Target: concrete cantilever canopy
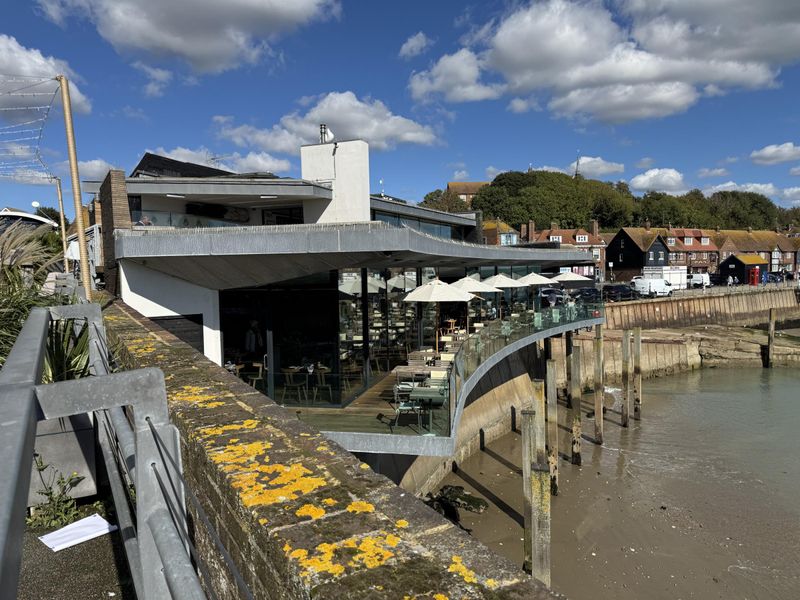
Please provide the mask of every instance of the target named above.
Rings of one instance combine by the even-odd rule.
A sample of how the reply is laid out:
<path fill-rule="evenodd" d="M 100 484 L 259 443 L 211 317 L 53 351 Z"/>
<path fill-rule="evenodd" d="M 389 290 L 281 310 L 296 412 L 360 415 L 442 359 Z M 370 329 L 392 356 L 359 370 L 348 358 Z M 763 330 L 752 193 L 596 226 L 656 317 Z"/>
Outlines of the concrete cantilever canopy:
<path fill-rule="evenodd" d="M 592 264 L 592 257 L 585 252 L 572 250 L 510 248 L 462 243 L 431 236 L 409 228 L 397 228 L 381 222 L 241 227 L 231 228 L 182 229 L 146 227 L 114 231 L 116 257 L 123 261 L 134 261 L 171 276 L 217 290 L 259 286 L 336 269 L 430 266 L 443 267 L 475 267 L 485 265 L 514 265 L 537 264 L 547 268 L 570 264 Z"/>

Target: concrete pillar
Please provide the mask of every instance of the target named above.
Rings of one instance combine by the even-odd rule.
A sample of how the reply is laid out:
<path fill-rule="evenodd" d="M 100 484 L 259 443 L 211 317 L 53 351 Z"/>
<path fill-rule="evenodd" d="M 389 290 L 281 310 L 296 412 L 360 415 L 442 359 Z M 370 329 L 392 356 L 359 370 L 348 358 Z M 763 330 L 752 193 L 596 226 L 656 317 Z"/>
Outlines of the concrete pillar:
<path fill-rule="evenodd" d="M 545 388 L 546 392 L 547 416 L 547 438 L 548 462 L 550 474 L 551 486 L 551 491 L 552 495 L 558 495 L 558 470 L 559 448 L 558 425 L 557 382 L 557 366 L 556 361 L 551 359 L 546 361 L 546 384 Z"/>
<path fill-rule="evenodd" d="M 523 569 L 530 573 L 533 577 L 549 587 L 551 582 L 550 573 L 550 493 L 548 468 L 544 462 L 546 456 L 543 432 L 536 424 L 536 416 L 534 411 L 522 410 L 523 472 L 524 500 L 524 552 Z M 534 380 L 534 406 L 544 406 L 544 381 Z"/>
<path fill-rule="evenodd" d="M 642 349 L 641 328 L 637 327 L 633 332 L 633 389 L 634 417 L 637 421 L 641 418 L 642 390 Z"/>

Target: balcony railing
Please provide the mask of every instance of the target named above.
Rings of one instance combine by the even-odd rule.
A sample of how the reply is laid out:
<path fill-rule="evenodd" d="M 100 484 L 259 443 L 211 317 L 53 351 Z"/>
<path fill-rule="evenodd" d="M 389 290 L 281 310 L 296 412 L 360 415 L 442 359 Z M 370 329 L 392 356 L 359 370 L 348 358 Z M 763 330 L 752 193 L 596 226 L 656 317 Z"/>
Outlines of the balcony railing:
<path fill-rule="evenodd" d="M 207 228 L 230 227 L 238 227 L 249 223 L 242 223 L 240 224 L 201 216 L 182 213 L 152 210 L 142 210 L 140 211 L 131 211 L 131 221 L 134 226 L 153 226 L 177 228 Z"/>
<path fill-rule="evenodd" d="M 439 388 L 443 397 L 440 401 L 435 394 L 439 390 L 432 388 L 429 393 L 411 392 L 411 404 L 404 405 L 411 411 L 416 408 L 420 413 L 410 426 L 377 428 L 377 422 L 387 416 L 397 424 L 397 414 L 370 414 L 361 411 L 348 414 L 348 409 L 342 409 L 342 416 L 337 416 L 328 411 L 323 415 L 303 415 L 303 419 L 311 422 L 349 450 L 367 452 L 376 451 L 412 454 L 448 455 L 455 448 L 455 435 L 467 397 L 486 372 L 508 355 L 540 339 L 563 332 L 602 323 L 604 316 L 603 304 L 576 304 L 510 315 L 507 319 L 490 322 L 466 339 L 456 353 L 447 372 L 446 383 Z M 391 438 L 405 438 L 394 443 L 381 434 L 392 434 Z M 409 436 L 424 437 L 420 444 L 415 444 Z M 415 395 L 420 399 L 414 404 Z"/>

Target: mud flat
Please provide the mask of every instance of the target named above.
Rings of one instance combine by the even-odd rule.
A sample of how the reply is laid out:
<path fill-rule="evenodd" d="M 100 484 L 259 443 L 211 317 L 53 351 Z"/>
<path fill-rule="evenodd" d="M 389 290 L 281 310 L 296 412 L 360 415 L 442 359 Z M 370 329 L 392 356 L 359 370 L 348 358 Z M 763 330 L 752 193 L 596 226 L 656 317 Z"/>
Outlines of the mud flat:
<path fill-rule="evenodd" d="M 796 369 L 718 368 L 660 378 L 646 382 L 643 418 L 627 429 L 619 427 L 619 415 L 611 410 L 606 414 L 606 444 L 601 448 L 584 439 L 582 468 L 560 461 L 561 493 L 552 503 L 552 587 L 573 599 L 703 598 L 793 600 L 800 597 L 800 470 L 798 432 L 800 428 L 800 372 Z M 509 433 L 467 459 L 442 484 L 461 485 L 489 502 L 489 509 L 480 515 L 462 511 L 462 525 L 497 552 L 521 564 L 522 548 L 521 442 L 518 433 Z M 568 433 L 561 428 L 561 453 L 567 452 Z M 561 406 L 561 419 L 567 411 Z"/>

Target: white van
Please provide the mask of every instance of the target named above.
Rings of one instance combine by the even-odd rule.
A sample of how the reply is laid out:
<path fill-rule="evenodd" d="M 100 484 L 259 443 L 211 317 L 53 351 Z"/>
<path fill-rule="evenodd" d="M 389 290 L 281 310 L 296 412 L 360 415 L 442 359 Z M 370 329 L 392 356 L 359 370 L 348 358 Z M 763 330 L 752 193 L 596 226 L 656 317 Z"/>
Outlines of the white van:
<path fill-rule="evenodd" d="M 693 288 L 703 288 L 711 286 L 710 275 L 707 273 L 694 273 L 689 275 L 688 276 L 687 281 L 688 287 Z"/>
<path fill-rule="evenodd" d="M 673 292 L 672 284 L 665 279 L 646 279 L 641 276 L 635 276 L 630 283 L 631 287 L 641 296 L 648 296 L 652 297 L 663 296 L 671 296 Z"/>

